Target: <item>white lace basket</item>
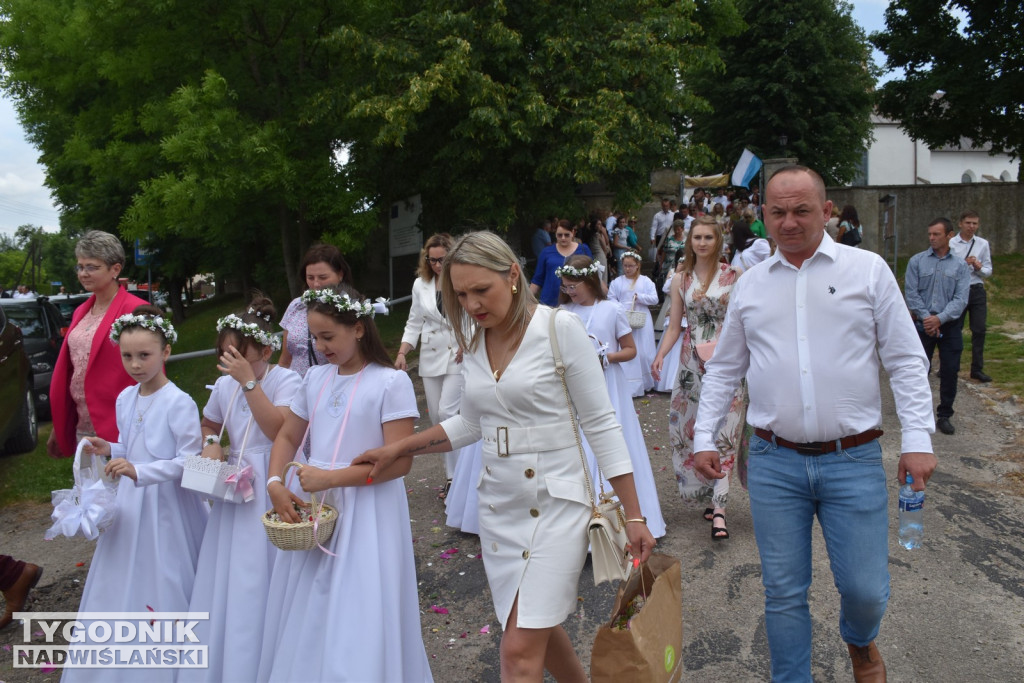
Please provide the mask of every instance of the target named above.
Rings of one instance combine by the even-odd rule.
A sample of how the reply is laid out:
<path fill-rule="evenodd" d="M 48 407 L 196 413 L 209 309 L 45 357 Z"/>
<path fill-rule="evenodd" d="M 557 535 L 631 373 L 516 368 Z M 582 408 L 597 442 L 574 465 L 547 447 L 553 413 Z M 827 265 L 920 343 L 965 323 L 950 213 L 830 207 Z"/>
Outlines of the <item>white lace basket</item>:
<path fill-rule="evenodd" d="M 254 418 L 250 415 L 236 460 L 232 464 L 230 452 L 227 460 L 206 458 L 199 454 L 186 456 L 181 482 L 181 487 L 194 491 L 211 499 L 238 504 L 248 502 L 253 499 L 252 486 L 253 480 L 252 469 L 246 467 L 243 456 Z M 235 390 L 222 424 L 218 442 L 223 438 L 223 433 L 240 388 L 240 384 Z"/>
<path fill-rule="evenodd" d="M 239 474 L 243 468 L 239 465 L 207 458 L 200 455 L 186 456 L 181 486 L 216 500 L 221 500 L 232 503 L 241 503 L 246 502 L 235 484 L 229 483 L 228 479 Z"/>

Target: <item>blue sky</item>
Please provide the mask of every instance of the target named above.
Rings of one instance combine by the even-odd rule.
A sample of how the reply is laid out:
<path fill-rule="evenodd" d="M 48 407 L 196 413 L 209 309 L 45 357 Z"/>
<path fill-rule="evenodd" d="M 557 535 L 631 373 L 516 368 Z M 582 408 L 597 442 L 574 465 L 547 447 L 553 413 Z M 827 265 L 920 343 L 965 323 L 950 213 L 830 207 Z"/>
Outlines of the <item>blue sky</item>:
<path fill-rule="evenodd" d="M 43 185 L 44 173 L 37 163 L 38 153 L 25 139 L 23 130 L 18 122 L 10 101 L 0 97 L 0 232 L 12 234 L 18 226 L 25 224 L 41 225 L 48 231 L 56 231 L 59 225 L 57 212 L 51 200 L 49 190 Z M 869 33 L 884 28 L 883 13 L 888 4 L 888 0 L 853 0 L 853 18 Z M 876 62 L 880 60 L 876 53 Z"/>

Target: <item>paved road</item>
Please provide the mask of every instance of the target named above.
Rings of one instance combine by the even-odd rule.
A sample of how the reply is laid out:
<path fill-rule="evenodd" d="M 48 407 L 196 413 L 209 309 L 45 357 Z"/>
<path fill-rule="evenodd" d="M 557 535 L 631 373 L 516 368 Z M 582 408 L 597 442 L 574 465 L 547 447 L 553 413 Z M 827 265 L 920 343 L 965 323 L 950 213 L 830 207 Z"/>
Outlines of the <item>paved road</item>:
<path fill-rule="evenodd" d="M 890 543 L 891 601 L 877 642 L 887 662 L 890 681 L 1024 681 L 1024 499 L 1010 491 L 1008 474 L 1022 471 L 1024 446 L 1019 407 L 974 384 L 961 384 L 956 436 L 934 436 L 940 466 L 927 491 L 924 544 L 911 552 L 896 545 L 896 465 L 900 437 L 890 394 L 884 398 L 884 456 L 890 479 Z M 728 516 L 732 539 L 714 544 L 699 511 L 678 504 L 667 446 L 667 395 L 635 402 L 645 428 L 669 530 L 659 547 L 682 560 L 685 681 L 706 682 L 768 680 L 769 670 L 759 559 L 753 537 L 747 495 L 737 485 Z M 497 647 L 500 631 L 493 619 L 480 561 L 469 557 L 480 551 L 474 537 L 443 528 L 444 519 L 435 497 L 441 471 L 438 463 L 420 457 L 408 479 L 414 511 L 425 638 L 437 681 L 498 681 L 499 673 Z M 838 633 L 839 603 L 819 530 L 814 531 L 814 572 L 810 599 L 813 622 L 813 674 L 817 681 L 853 680 L 848 655 Z M 566 622 L 577 649 L 588 665 L 594 633 L 610 611 L 613 594 L 607 583 L 595 589 L 588 564 L 581 579 L 579 611 Z M 438 554 L 455 546 L 459 555 L 445 561 Z M 444 616 L 429 610 L 436 603 L 451 612 Z M 489 623 L 491 634 L 479 634 L 482 625 Z"/>
<path fill-rule="evenodd" d="M 1020 408 L 990 389 L 962 383 L 957 403 L 957 435 L 934 437 L 940 464 L 927 492 L 924 546 L 911 552 L 895 544 L 896 468 L 899 429 L 893 414 L 891 395 L 885 398 L 884 451 L 890 478 L 892 599 L 878 641 L 893 681 L 1024 681 L 1024 499 L 1011 490 L 1011 482 L 1024 483 L 1024 436 Z M 699 512 L 677 504 L 666 436 L 668 397 L 661 396 L 635 401 L 644 427 L 669 529 L 659 548 L 682 559 L 685 681 L 710 682 L 767 680 L 769 669 L 758 556 L 753 538 L 746 494 L 737 486 L 728 512 L 732 539 L 714 544 Z M 421 456 L 407 478 L 418 567 L 424 638 L 436 681 L 498 681 L 500 629 L 493 616 L 476 537 L 446 528 L 437 492 L 444 474 L 440 457 Z M 43 542 L 42 535 L 49 524 L 47 504 L 0 509 L 0 551 L 46 564 L 46 571 L 31 608 L 37 611 L 73 611 L 77 605 L 93 545 L 80 539 Z M 820 534 L 816 532 L 814 578 L 810 599 L 814 626 L 813 671 L 816 681 L 852 681 L 846 649 L 838 634 L 838 604 Z M 588 568 L 581 579 L 579 609 L 565 624 L 586 664 L 595 632 L 610 610 L 613 592 L 607 583 L 595 588 Z M 9 653 L 0 649 L 0 682 L 56 680 L 58 676 L 9 670 Z M 20 629 L 0 631 L 0 646 L 14 644 Z"/>

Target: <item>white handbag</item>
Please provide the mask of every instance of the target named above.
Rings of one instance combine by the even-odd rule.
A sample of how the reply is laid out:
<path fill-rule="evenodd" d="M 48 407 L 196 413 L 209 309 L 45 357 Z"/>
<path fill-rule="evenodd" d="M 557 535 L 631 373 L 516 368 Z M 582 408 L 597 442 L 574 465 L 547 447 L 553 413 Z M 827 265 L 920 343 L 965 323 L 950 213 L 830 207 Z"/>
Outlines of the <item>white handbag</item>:
<path fill-rule="evenodd" d="M 84 447 L 90 443 L 87 439 L 81 439 L 75 452 L 73 468 L 74 483 L 73 488 L 53 491 L 51 497 L 54 508 L 51 517 L 53 524 L 44 535 L 45 540 L 52 540 L 58 536 L 74 537 L 81 536 L 89 540 L 96 540 L 101 532 L 113 524 L 116 517 L 116 499 L 117 483 L 104 473 L 107 457 L 94 454 L 84 454 Z"/>
<path fill-rule="evenodd" d="M 549 333 L 556 371 L 560 378 L 565 395 L 567 406 L 583 469 L 586 492 L 592 507 L 592 516 L 588 523 L 588 531 L 595 585 L 607 581 L 624 580 L 630 573 L 630 554 L 627 550 L 626 520 L 620 502 L 604 491 L 602 477 L 599 472 L 600 495 L 598 504 L 593 504 L 594 496 L 592 483 L 582 444 L 573 406 L 565 378 L 565 369 L 557 339 L 555 326 L 556 310 L 551 313 Z"/>

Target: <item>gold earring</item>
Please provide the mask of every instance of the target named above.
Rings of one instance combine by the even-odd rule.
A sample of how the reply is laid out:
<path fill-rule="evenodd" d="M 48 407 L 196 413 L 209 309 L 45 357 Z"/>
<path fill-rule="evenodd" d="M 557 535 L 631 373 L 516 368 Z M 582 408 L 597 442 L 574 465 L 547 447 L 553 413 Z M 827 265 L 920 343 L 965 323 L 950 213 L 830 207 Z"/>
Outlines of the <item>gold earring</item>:
<path fill-rule="evenodd" d="M 511 293 L 514 295 L 518 293 L 518 289 L 516 285 L 514 284 L 513 284 L 511 289 Z"/>

